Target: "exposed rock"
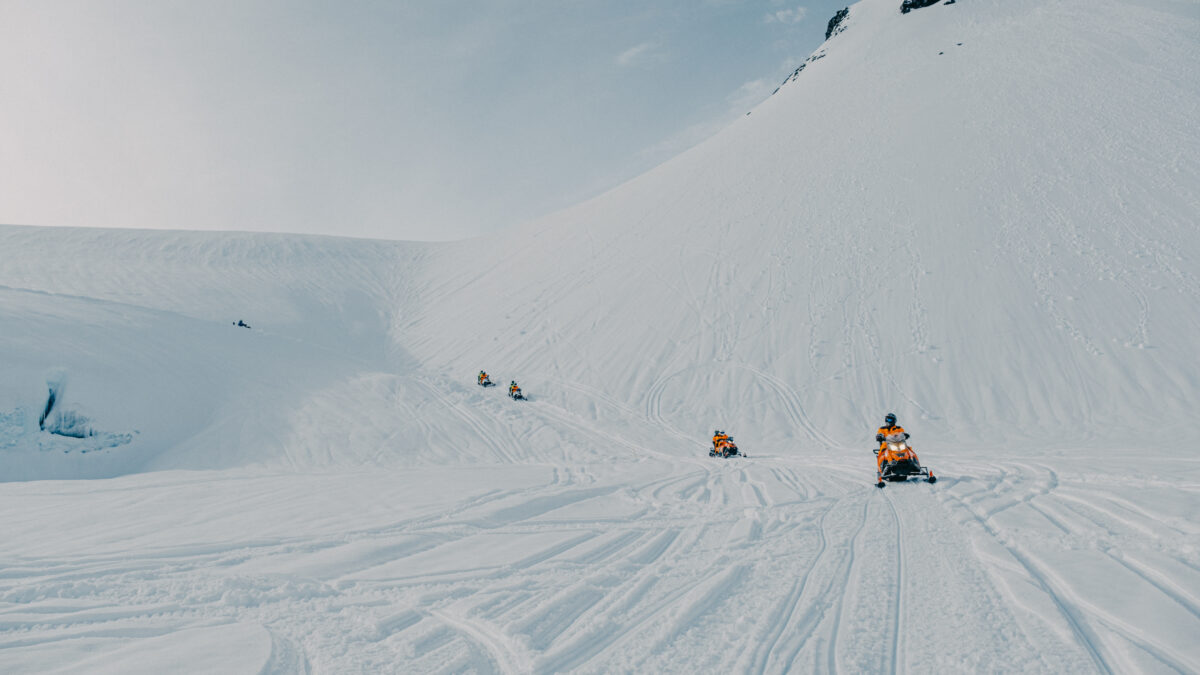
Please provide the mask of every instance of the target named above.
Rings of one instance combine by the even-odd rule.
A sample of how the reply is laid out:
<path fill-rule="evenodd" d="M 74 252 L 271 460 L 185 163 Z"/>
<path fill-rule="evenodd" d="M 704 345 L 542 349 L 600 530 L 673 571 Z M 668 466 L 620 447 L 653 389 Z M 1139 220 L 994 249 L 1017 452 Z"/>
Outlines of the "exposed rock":
<path fill-rule="evenodd" d="M 942 0 L 903 0 L 901 7 L 901 13 L 907 13 L 915 9 L 918 9 L 936 4 Z"/>
<path fill-rule="evenodd" d="M 821 59 L 826 55 L 824 51 L 821 51 L 814 54 L 807 59 L 788 76 L 779 87 L 778 87 L 771 93 L 773 95 L 778 92 L 781 87 L 795 80 L 799 75 L 809 64 Z"/>
<path fill-rule="evenodd" d="M 844 30 L 843 20 L 847 17 L 849 12 L 848 7 L 839 11 L 830 19 L 825 36 L 826 41 L 827 40 Z"/>

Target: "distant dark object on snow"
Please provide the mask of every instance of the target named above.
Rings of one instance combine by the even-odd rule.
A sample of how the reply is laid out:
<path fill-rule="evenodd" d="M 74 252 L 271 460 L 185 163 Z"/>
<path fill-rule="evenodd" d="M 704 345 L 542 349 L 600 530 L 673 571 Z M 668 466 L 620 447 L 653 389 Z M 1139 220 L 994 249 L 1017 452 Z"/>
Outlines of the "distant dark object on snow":
<path fill-rule="evenodd" d="M 901 13 L 907 13 L 915 9 L 918 9 L 930 6 L 942 1 L 940 0 L 903 0 L 901 7 Z M 948 1 L 947 4 L 951 4 Z"/>
<path fill-rule="evenodd" d="M 828 24 L 825 39 L 828 40 L 834 35 L 841 32 L 844 28 L 841 24 L 848 15 L 848 7 L 837 12 L 830 20 Z"/>
<path fill-rule="evenodd" d="M 234 325 L 239 327 L 243 327 L 249 329 L 252 327 L 248 324 L 246 324 L 243 320 L 239 320 L 232 325 Z"/>

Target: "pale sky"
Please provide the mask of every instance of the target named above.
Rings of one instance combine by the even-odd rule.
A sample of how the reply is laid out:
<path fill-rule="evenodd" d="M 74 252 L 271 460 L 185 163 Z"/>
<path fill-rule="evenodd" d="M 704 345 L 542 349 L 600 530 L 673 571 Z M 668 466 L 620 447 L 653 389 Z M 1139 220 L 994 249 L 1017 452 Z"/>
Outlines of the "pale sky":
<path fill-rule="evenodd" d="M 760 102 L 823 41 L 826 22 L 848 0 L 396 0 L 0 0 L 0 224 L 297 232 L 392 239 L 448 240 L 481 234 L 537 217 L 594 196 L 668 159 L 714 133 Z"/>

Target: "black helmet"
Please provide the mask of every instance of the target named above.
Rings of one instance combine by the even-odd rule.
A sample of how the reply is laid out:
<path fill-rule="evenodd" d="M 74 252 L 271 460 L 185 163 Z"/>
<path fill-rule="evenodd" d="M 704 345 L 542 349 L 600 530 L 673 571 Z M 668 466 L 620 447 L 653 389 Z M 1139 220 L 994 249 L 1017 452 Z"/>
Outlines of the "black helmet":
<path fill-rule="evenodd" d="M 885 423 L 890 426 L 896 424 L 897 418 L 894 413 L 888 413 L 885 417 Z"/>

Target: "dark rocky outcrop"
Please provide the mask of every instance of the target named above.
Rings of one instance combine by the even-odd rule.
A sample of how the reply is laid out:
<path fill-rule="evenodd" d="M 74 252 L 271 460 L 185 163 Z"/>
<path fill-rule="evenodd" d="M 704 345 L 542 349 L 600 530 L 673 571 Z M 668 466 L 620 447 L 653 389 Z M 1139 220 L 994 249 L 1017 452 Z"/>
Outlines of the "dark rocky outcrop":
<path fill-rule="evenodd" d="M 915 9 L 918 9 L 936 4 L 943 0 L 903 0 L 901 7 L 901 13 L 907 13 Z"/>
<path fill-rule="evenodd" d="M 830 20 L 828 24 L 825 39 L 827 40 L 838 33 L 844 30 L 843 21 L 847 17 L 849 12 L 848 7 L 838 11 Z"/>

